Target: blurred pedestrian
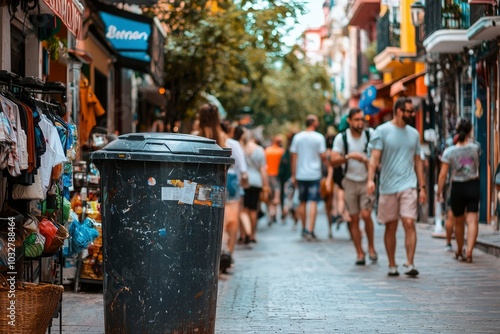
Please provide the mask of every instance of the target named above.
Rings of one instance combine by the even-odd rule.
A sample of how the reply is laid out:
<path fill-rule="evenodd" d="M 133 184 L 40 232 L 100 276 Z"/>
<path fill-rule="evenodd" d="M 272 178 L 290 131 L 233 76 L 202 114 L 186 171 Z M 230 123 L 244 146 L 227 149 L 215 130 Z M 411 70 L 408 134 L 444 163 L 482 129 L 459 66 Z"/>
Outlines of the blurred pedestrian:
<path fill-rule="evenodd" d="M 272 144 L 265 149 L 265 153 L 267 165 L 268 182 L 270 189 L 267 211 L 269 221 L 269 225 L 276 222 L 277 210 L 280 204 L 280 181 L 278 176 L 279 172 L 279 167 L 281 159 L 284 153 L 284 149 L 282 148 L 283 142 L 281 135 L 275 135 L 272 140 Z"/>
<path fill-rule="evenodd" d="M 389 276 L 399 276 L 395 258 L 396 246 L 396 235 L 399 219 L 401 218 L 405 233 L 405 240 L 406 252 L 405 275 L 416 276 L 420 274 L 414 264 L 414 258 L 417 240 L 415 222 L 416 224 L 418 201 L 425 204 L 426 200 L 425 182 L 422 163 L 420 156 L 420 137 L 418 131 L 410 125 L 414 111 L 411 99 L 406 97 L 402 97 L 395 101 L 393 112 L 393 119 L 377 127 L 372 135 L 369 147 L 371 151 L 371 156 L 368 173 L 367 191 L 370 196 L 375 192 L 374 178 L 376 169 L 381 165 L 380 175 L 378 213 L 377 220 L 385 225 L 384 241 L 389 261 Z M 417 190 L 417 178 L 418 180 L 418 193 Z"/>
<path fill-rule="evenodd" d="M 305 121 L 306 129 L 294 135 L 290 149 L 291 155 L 292 182 L 298 187 L 300 204 L 298 209 L 298 213 L 302 222 L 302 237 L 310 239 L 317 239 L 314 230 L 317 213 L 317 202 L 321 199 L 319 190 L 320 182 L 322 175 L 322 163 L 325 159 L 326 151 L 325 137 L 316 131 L 319 125 L 319 121 L 317 115 L 308 115 Z M 307 226 L 306 216 L 309 216 L 309 230 Z M 307 204 L 309 201 L 309 212 L 307 212 Z"/>
<path fill-rule="evenodd" d="M 320 192 L 321 198 L 324 202 L 328 225 L 328 236 L 331 240 L 333 237 L 332 227 L 335 222 L 333 215 L 334 187 L 333 174 L 334 169 L 330 162 L 335 134 L 334 132 L 327 133 L 326 140 L 326 148 L 325 161 L 323 161 L 322 172 L 322 178 L 320 182 Z"/>
<path fill-rule="evenodd" d="M 243 138 L 244 143 L 243 148 L 248 169 L 249 181 L 249 187 L 245 189 L 244 200 L 244 214 L 250 218 L 251 226 L 251 234 L 249 237 L 249 242 L 257 242 L 256 238 L 256 234 L 259 208 L 259 204 L 261 192 L 264 192 L 264 196 L 268 196 L 269 192 L 269 187 L 267 173 L 267 167 L 264 150 L 261 146 L 257 144 L 251 131 L 245 131 Z"/>
<path fill-rule="evenodd" d="M 234 129 L 229 121 L 221 121 L 221 128 L 228 137 L 226 140 L 226 147 L 230 147 L 232 151 L 232 156 L 235 160 L 235 164 L 230 166 L 227 172 L 226 193 L 226 200 L 224 216 L 224 230 L 227 234 L 228 240 L 227 242 L 229 251 L 232 256 L 236 244 L 239 227 L 240 205 L 241 194 L 240 187 L 241 181 L 248 178 L 247 167 L 243 150 L 239 142 L 232 138 Z"/>
<path fill-rule="evenodd" d="M 446 192 L 445 201 L 446 213 L 445 230 L 446 238 L 445 236 L 446 242 L 446 251 L 450 252 L 454 251 L 451 243 L 452 241 L 454 229 L 454 220 L 453 213 L 451 209 L 450 197 L 451 193 L 450 194 L 451 186 L 451 170 L 449 170 L 447 174 L 445 185 L 443 191 L 443 197 Z M 456 145 L 458 138 L 457 134 L 453 137 L 451 145 Z"/>
<path fill-rule="evenodd" d="M 247 170 L 242 149 L 237 142 L 233 140 L 223 131 L 219 117 L 218 108 L 212 104 L 205 104 L 200 107 L 198 114 L 199 124 L 198 131 L 198 135 L 207 138 L 216 140 L 217 144 L 222 147 L 230 147 L 232 151 L 231 157 L 235 158 L 235 164 L 230 166 L 226 180 L 226 197 L 223 228 L 223 241 L 221 259 L 221 269 L 223 273 L 233 260 L 232 256 L 237 236 L 238 227 L 240 191 L 239 190 L 239 181 L 241 177 L 245 177 Z M 230 263 L 228 264 L 222 263 L 226 260 Z"/>
<path fill-rule="evenodd" d="M 479 145 L 471 140 L 472 124 L 469 119 L 461 119 L 457 124 L 458 142 L 454 145 L 444 150 L 441 160 L 441 168 L 438 181 L 438 198 L 443 203 L 443 190 L 447 175 L 449 170 L 451 170 L 451 181 L 450 206 L 453 213 L 455 228 L 455 236 L 457 247 L 454 257 L 458 260 L 463 260 L 470 263 L 472 262 L 472 253 L 477 239 L 478 231 L 478 214 L 480 194 L 479 169 L 479 157 L 481 153 L 481 149 Z M 465 228 L 464 223 L 467 223 L 467 246 L 464 250 L 464 240 Z"/>
<path fill-rule="evenodd" d="M 368 173 L 368 165 L 369 161 L 367 148 L 370 140 L 370 129 L 365 129 L 364 124 L 364 114 L 362 110 L 358 108 L 353 108 L 349 110 L 348 118 L 349 128 L 343 133 L 337 136 L 334 142 L 331 160 L 332 165 L 346 164 L 346 171 L 342 183 L 344 190 L 345 205 L 350 216 L 349 230 L 357 253 L 356 265 L 365 265 L 365 253 L 362 246 L 362 234 L 359 226 L 361 217 L 363 219 L 368 243 L 369 259 L 374 262 L 378 260 L 378 256 L 374 244 L 374 228 L 371 216 L 375 198 L 374 194 L 368 194 L 366 184 Z"/>
<path fill-rule="evenodd" d="M 287 134 L 287 147 L 280 161 L 279 172 L 280 190 L 281 216 L 282 224 L 286 223 L 286 217 L 289 213 L 294 220 L 294 223 L 297 224 L 298 219 L 293 202 L 293 197 L 295 189 L 293 183 L 291 180 L 292 171 L 291 173 L 291 158 L 290 147 L 292 140 L 295 135 L 294 131 Z"/>

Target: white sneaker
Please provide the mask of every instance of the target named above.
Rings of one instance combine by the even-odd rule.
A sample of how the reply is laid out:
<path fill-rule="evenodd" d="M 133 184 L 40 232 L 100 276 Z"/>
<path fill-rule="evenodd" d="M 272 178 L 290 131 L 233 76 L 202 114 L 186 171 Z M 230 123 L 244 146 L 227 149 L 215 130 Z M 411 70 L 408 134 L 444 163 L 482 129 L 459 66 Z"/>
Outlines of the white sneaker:
<path fill-rule="evenodd" d="M 453 252 L 453 249 L 451 244 L 447 244 L 445 248 L 446 251 L 449 252 Z"/>
<path fill-rule="evenodd" d="M 397 270 L 397 266 L 392 266 L 394 267 L 389 267 L 388 276 L 393 276 L 391 277 L 398 276 L 399 276 L 399 272 Z"/>
<path fill-rule="evenodd" d="M 414 277 L 418 275 L 419 273 L 415 266 L 413 265 L 409 265 L 405 264 L 404 266 L 406 269 L 405 273 L 406 275 Z"/>

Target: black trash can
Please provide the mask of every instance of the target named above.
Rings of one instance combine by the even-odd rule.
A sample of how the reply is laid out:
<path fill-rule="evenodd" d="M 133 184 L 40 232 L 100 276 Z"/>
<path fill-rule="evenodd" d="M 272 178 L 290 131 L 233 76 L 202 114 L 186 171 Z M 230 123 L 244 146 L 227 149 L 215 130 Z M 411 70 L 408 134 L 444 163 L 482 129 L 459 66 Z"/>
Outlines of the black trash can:
<path fill-rule="evenodd" d="M 91 157 L 101 173 L 101 208 L 103 231 L 105 333 L 214 333 L 215 323 L 219 261 L 221 246 L 227 169 L 234 161 L 230 156 L 232 150 L 220 148 L 215 141 L 191 135 L 159 133 L 124 134 L 99 151 L 93 153 Z"/>

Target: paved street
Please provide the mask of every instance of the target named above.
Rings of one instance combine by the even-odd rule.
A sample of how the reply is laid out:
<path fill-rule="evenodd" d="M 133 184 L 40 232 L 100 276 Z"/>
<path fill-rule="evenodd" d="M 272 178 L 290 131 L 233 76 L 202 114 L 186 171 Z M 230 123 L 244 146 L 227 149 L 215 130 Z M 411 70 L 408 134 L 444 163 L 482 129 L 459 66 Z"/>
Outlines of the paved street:
<path fill-rule="evenodd" d="M 286 225 L 276 224 L 269 228 L 261 219 L 257 243 L 251 247 L 238 246 L 234 266 L 229 274 L 220 276 L 216 329 L 218 333 L 500 333 L 500 258 L 475 250 L 473 264 L 457 262 L 444 249 L 444 240 L 430 237 L 434 226 L 423 224 L 418 225 L 419 238 L 415 263 L 421 274 L 418 278 L 404 277 L 402 265 L 405 259 L 403 242 L 399 242 L 397 253 L 401 276 L 393 278 L 387 276 L 387 259 L 383 245 L 383 226 L 376 226 L 376 240 L 379 256 L 379 263 L 355 266 L 355 254 L 344 223 L 336 232 L 333 240 L 327 240 L 326 217 L 322 214 L 318 218 L 317 234 L 321 241 L 311 242 L 300 239 L 299 229 L 293 230 L 290 220 Z M 102 295 L 93 293 L 76 294 L 69 292 L 64 294 L 63 317 L 63 333 L 103 333 Z M 56 323 L 51 332 L 58 333 L 59 329 Z M 400 228 L 400 240 L 404 237 Z"/>

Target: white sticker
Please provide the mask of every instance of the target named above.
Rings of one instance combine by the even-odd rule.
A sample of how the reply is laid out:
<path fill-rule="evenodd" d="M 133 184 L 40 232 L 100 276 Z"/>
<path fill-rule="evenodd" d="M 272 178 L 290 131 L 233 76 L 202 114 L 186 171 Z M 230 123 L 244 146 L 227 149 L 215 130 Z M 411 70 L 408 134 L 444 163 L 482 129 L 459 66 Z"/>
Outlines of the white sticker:
<path fill-rule="evenodd" d="M 162 187 L 161 198 L 163 201 L 167 201 L 171 200 L 174 201 L 179 201 L 179 200 L 181 197 L 182 188 L 172 187 Z"/>
<path fill-rule="evenodd" d="M 186 180 L 184 182 L 184 187 L 182 188 L 181 199 L 180 197 L 180 202 L 187 204 L 193 205 L 194 200 L 195 196 L 197 183 Z"/>
<path fill-rule="evenodd" d="M 212 188 L 209 186 L 203 185 L 199 187 L 198 191 L 198 195 L 197 199 L 201 201 L 206 201 L 210 200 Z"/>

